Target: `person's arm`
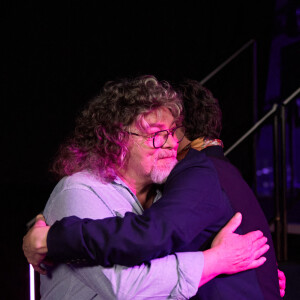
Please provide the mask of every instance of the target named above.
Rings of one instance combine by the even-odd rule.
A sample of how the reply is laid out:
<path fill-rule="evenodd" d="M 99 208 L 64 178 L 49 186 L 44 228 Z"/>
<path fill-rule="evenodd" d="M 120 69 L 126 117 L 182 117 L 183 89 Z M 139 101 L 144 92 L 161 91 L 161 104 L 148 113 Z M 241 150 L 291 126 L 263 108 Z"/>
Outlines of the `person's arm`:
<path fill-rule="evenodd" d="M 189 299 L 197 292 L 201 276 L 203 264 L 203 256 L 201 252 L 187 253 L 179 253 L 179 256 L 175 255 L 170 255 L 163 258 L 155 259 L 148 264 L 143 264 L 130 268 L 118 265 L 108 268 L 98 266 L 79 268 L 75 265 L 71 265 L 73 271 L 77 278 L 83 282 L 87 286 L 91 288 L 102 299 Z"/>
<path fill-rule="evenodd" d="M 118 265 L 108 268 L 104 268 L 100 266 L 94 267 L 78 265 L 77 263 L 69 263 L 68 266 L 74 271 L 73 273 L 79 280 L 83 282 L 104 299 L 137 299 L 158 298 L 167 299 L 171 294 L 171 299 L 187 299 L 193 296 L 197 291 L 202 273 L 203 263 L 203 255 L 200 251 L 193 253 L 180 253 L 177 255 L 172 255 L 149 262 L 149 264 L 144 264 L 130 268 Z M 107 217 L 113 213 L 122 210 L 132 208 L 130 204 L 125 201 L 119 206 L 119 202 L 112 200 L 112 203 L 105 203 L 105 200 L 91 191 L 93 188 L 78 184 L 68 184 L 68 186 L 51 198 L 46 206 L 45 213 L 46 220 L 51 224 L 57 219 L 73 214 L 83 217 L 90 216 L 97 218 Z M 57 268 L 54 269 L 53 277 Z M 156 284 L 159 282 L 164 284 Z"/>
<path fill-rule="evenodd" d="M 206 241 L 212 233 L 211 231 L 217 232 L 229 219 L 223 220 L 225 207 L 222 202 L 221 191 L 216 173 L 207 162 L 203 162 L 202 166 L 188 168 L 176 175 L 171 175 L 166 184 L 162 198 L 154 204 L 140 216 L 130 213 L 126 213 L 124 218 L 109 218 L 97 221 L 87 219 L 81 220 L 75 217 L 67 218 L 53 224 L 50 229 L 47 237 L 48 257 L 56 261 L 64 261 L 79 258 L 84 258 L 95 263 L 105 266 L 110 266 L 116 263 L 131 266 L 179 251 L 193 240 L 201 232 L 202 242 Z M 208 226 L 212 226 L 208 232 L 203 232 Z"/>
<path fill-rule="evenodd" d="M 152 260 L 148 266 L 144 264 L 130 268 L 123 267 L 118 265 L 111 268 L 104 268 L 97 266 L 90 268 L 72 268 L 82 281 L 99 295 L 108 300 L 111 294 L 103 294 L 103 281 L 108 279 L 112 286 L 113 294 L 116 299 L 147 299 L 148 297 L 152 299 L 164 299 L 168 297 L 172 299 L 185 299 L 190 297 L 196 292 L 195 283 L 198 282 L 199 287 L 215 277 L 224 273 L 231 274 L 248 269 L 257 267 L 264 263 L 265 258 L 255 259 L 261 256 L 269 247 L 265 243 L 265 238 L 258 239 L 254 244 L 265 245 L 257 250 L 252 251 L 252 247 L 248 243 L 248 239 L 233 233 L 239 225 L 241 221 L 241 216 L 237 214 L 218 235 L 213 244 L 213 248 L 203 252 L 203 256 L 198 252 L 194 252 L 176 253 L 176 256 L 170 255 L 163 258 Z M 204 260 L 204 265 L 200 280 L 199 279 L 199 273 L 191 270 L 196 268 L 194 267 L 203 265 L 202 256 Z M 170 286 L 170 281 L 173 281 L 174 287 L 172 291 L 161 286 Z M 168 265 L 173 268 L 173 273 L 166 269 Z M 143 272 L 146 268 L 147 272 Z M 136 275 L 140 272 L 140 276 Z"/>
<path fill-rule="evenodd" d="M 252 240 L 245 245 L 246 240 L 232 233 L 240 223 L 240 218 L 238 215 L 229 229 L 230 237 L 230 241 L 226 240 L 226 232 L 220 233 L 219 241 L 212 250 L 206 251 L 204 255 L 206 263 L 202 273 L 203 261 L 203 256 L 201 252 L 191 253 L 180 253 L 151 261 L 149 265 L 144 264 L 131 268 L 122 267 L 117 265 L 111 268 L 95 267 L 76 267 L 76 264 L 69 265 L 79 279 L 96 293 L 105 299 L 138 299 L 157 298 L 186 299 L 192 297 L 196 292 L 198 287 L 221 273 L 225 272 L 240 271 L 261 265 L 264 261 L 263 258 L 256 260 L 266 249 L 261 250 L 260 246 L 264 244 L 265 240 L 259 239 L 258 250 L 251 251 L 253 245 L 257 243 Z M 45 211 L 45 215 L 50 225 L 56 218 L 58 219 L 65 215 L 72 214 L 77 214 L 83 218 L 86 214 L 90 214 L 100 218 L 109 214 L 110 212 L 94 194 L 84 189 L 75 188 L 66 190 L 56 195 L 55 199 L 49 202 Z M 42 219 L 34 226 L 42 226 Z M 82 196 L 85 196 L 85 202 L 81 200 Z M 240 261 L 237 263 L 236 258 Z"/>
<path fill-rule="evenodd" d="M 73 216 L 66 218 L 54 223 L 51 228 L 41 229 L 39 233 L 47 233 L 47 253 L 49 258 L 55 261 L 69 261 L 73 259 L 86 259 L 96 264 L 100 264 L 104 266 L 110 266 L 116 263 L 129 266 L 136 265 L 154 258 L 164 256 L 176 251 L 181 251 L 182 247 L 192 241 L 201 232 L 204 241 L 211 232 L 204 232 L 205 227 L 213 225 L 216 233 L 226 221 L 222 220 L 224 209 L 218 185 L 218 180 L 215 172 L 207 162 L 203 162 L 201 167 L 188 168 L 175 176 L 173 172 L 167 182 L 163 197 L 141 216 L 130 213 L 126 213 L 124 218 L 117 217 L 99 220 L 83 219 Z M 31 230 L 25 237 L 23 246 L 25 255 L 34 265 L 38 265 L 36 260 L 45 248 Z M 194 177 L 198 180 L 188 180 Z"/>
<path fill-rule="evenodd" d="M 85 267 L 79 266 L 75 263 L 69 265 L 76 277 L 104 299 L 119 299 L 158 298 L 186 299 L 191 297 L 196 293 L 198 286 L 222 272 L 232 271 L 236 264 L 234 258 L 237 257 L 243 270 L 253 267 L 257 264 L 263 263 L 263 259 L 255 259 L 262 254 L 261 249 L 253 252 L 249 248 L 241 247 L 235 245 L 243 245 L 238 235 L 231 234 L 232 238 L 239 238 L 229 243 L 222 242 L 222 235 L 220 244 L 205 254 L 206 265 L 202 278 L 203 256 L 202 252 L 188 253 L 179 253 L 150 261 L 149 264 L 144 264 L 130 268 L 116 265 L 111 268 L 95 267 Z M 83 217 L 90 216 L 94 218 L 101 218 L 133 208 L 130 203 L 114 190 L 110 190 L 108 186 L 101 186 L 101 192 L 111 192 L 109 202 L 91 186 L 67 180 L 66 184 L 61 184 L 53 193 L 48 202 L 44 211 L 47 222 L 51 224 L 56 220 L 68 215 L 73 214 Z M 241 218 L 237 218 L 231 231 L 235 230 Z M 53 270 L 52 277 L 56 271 L 60 273 L 59 266 Z M 264 240 L 260 239 L 259 243 L 264 244 Z M 247 246 L 253 246 L 252 240 Z M 47 286 L 52 290 L 51 284 Z M 241 256 L 245 258 L 240 261 Z"/>

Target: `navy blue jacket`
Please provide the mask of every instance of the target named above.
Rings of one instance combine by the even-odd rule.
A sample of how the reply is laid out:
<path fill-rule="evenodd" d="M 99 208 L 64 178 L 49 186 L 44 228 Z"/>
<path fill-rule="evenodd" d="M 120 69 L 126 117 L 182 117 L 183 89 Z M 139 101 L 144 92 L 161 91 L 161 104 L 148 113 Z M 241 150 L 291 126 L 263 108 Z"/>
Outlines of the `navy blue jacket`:
<path fill-rule="evenodd" d="M 48 247 L 48 257 L 57 261 L 69 261 L 73 259 L 87 259 L 93 263 L 109 266 L 116 264 L 131 266 L 176 252 L 187 251 L 205 250 L 209 247 L 213 238 L 237 210 L 243 214 L 243 221 L 238 230 L 239 233 L 246 233 L 250 231 L 260 229 L 268 239 L 270 249 L 265 256 L 267 260 L 264 265 L 256 269 L 228 276 L 219 276 L 201 287 L 194 299 L 280 299 L 277 271 L 276 260 L 272 239 L 267 222 L 258 202 L 250 188 L 245 182 L 236 168 L 225 158 L 221 147 L 213 146 L 200 151 L 191 149 L 183 160 L 173 169 L 164 186 L 163 197 L 140 216 L 127 212 L 124 218 L 109 218 L 100 220 L 80 219 L 76 217 L 69 217 L 55 223 L 50 228 L 47 241 Z"/>

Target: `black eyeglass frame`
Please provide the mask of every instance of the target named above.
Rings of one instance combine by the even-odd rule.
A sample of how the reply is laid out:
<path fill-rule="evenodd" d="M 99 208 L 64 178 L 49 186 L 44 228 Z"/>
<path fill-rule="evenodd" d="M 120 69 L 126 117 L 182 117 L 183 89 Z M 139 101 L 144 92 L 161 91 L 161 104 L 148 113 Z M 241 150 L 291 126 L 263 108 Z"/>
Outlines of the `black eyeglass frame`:
<path fill-rule="evenodd" d="M 139 136 L 147 138 L 152 138 L 153 142 L 153 146 L 155 149 L 162 148 L 166 143 L 170 134 L 174 137 L 176 130 L 181 128 L 183 132 L 183 135 L 181 139 L 177 141 L 177 143 L 181 142 L 185 135 L 185 127 L 183 126 L 179 126 L 172 129 L 167 129 L 159 131 L 156 132 L 151 135 L 147 136 L 142 135 L 132 132 L 128 132 L 127 130 L 127 133 L 137 136 Z M 155 135 L 156 137 L 159 133 L 163 132 L 166 131 L 167 133 L 167 135 L 165 141 L 161 146 L 157 147 L 155 145 Z"/>

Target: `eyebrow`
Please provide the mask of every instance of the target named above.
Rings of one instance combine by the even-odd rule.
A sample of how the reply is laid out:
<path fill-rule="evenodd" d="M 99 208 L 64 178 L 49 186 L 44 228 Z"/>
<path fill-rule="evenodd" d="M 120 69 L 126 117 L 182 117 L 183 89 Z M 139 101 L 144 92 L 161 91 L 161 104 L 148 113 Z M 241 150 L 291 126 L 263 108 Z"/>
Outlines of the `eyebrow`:
<path fill-rule="evenodd" d="M 147 123 L 149 124 L 149 128 L 153 127 L 157 127 L 161 129 L 161 130 L 165 130 L 161 128 L 165 127 L 164 126 L 164 124 L 157 122 L 153 123 Z M 170 126 L 169 128 L 171 128 L 175 125 L 176 125 L 175 119 Z"/>
<path fill-rule="evenodd" d="M 154 123 L 148 123 L 149 125 L 149 127 L 156 127 L 154 126 L 158 127 L 162 127 L 165 125 L 160 122 L 156 122 Z M 174 120 L 170 126 L 171 128 L 175 123 L 176 125 L 176 120 Z"/>

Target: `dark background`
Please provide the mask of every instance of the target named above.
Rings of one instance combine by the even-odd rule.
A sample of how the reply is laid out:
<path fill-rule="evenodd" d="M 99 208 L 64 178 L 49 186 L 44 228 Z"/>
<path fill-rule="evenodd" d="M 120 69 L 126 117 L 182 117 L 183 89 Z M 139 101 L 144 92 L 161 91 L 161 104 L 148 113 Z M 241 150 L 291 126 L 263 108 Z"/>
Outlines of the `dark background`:
<path fill-rule="evenodd" d="M 261 1 L 187 1 L 180 3 L 169 1 L 126 1 L 114 2 L 92 1 L 68 1 L 57 4 L 33 1 L 22 2 L 14 1 L 2 5 L 1 64 L 1 145 L 2 155 L 1 198 L 3 203 L 1 220 L 2 252 L 2 277 L 5 281 L 2 299 L 29 299 L 28 278 L 28 266 L 21 250 L 22 238 L 26 231 L 26 223 L 42 210 L 55 183 L 48 174 L 49 166 L 58 147 L 74 126 L 74 119 L 84 104 L 97 93 L 106 80 L 152 73 L 158 78 L 176 82 L 186 78 L 201 80 L 252 38 L 256 41 L 258 65 L 258 100 L 254 102 L 252 62 L 253 57 L 252 46 L 205 84 L 219 100 L 223 113 L 224 128 L 222 138 L 226 149 L 234 142 L 262 116 L 275 101 L 283 100 L 283 94 L 277 99 L 266 100 L 272 42 L 278 34 L 291 35 L 296 39 L 299 32 L 288 32 L 294 25 L 287 22 L 278 25 L 278 2 L 269 0 Z M 230 158 L 240 169 L 251 186 L 255 187 L 255 157 L 253 153 L 253 140 L 248 140 Z M 294 80 L 283 83 L 286 95 L 292 92 L 300 81 L 287 71 L 286 76 Z M 298 58 L 292 42 L 285 63 L 294 66 L 294 72 L 298 71 L 291 57 Z M 282 2 L 280 13 L 286 18 L 289 1 L 277 1 Z"/>

